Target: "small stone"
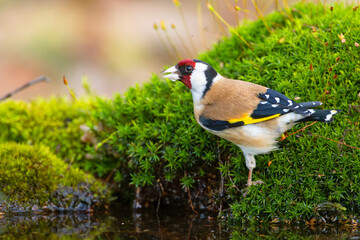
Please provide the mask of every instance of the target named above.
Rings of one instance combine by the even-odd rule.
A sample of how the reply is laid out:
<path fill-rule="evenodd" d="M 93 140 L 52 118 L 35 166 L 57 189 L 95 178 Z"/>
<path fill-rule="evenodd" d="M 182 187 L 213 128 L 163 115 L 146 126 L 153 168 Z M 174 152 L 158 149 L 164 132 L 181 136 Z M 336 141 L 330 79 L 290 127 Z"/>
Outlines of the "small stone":
<path fill-rule="evenodd" d="M 88 205 L 82 202 L 80 203 L 79 204 L 76 208 L 76 210 L 81 211 L 85 211 L 89 208 Z"/>

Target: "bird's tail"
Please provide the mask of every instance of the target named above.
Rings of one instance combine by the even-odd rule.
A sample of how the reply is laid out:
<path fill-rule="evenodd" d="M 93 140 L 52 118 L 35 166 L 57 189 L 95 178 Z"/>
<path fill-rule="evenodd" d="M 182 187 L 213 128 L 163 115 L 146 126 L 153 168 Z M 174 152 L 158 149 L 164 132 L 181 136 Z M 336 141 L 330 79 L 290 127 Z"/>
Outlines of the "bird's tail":
<path fill-rule="evenodd" d="M 333 120 L 333 116 L 339 113 L 342 110 L 316 110 L 310 109 L 315 112 L 309 116 L 299 120 L 298 122 L 312 121 L 327 122 L 332 122 Z"/>

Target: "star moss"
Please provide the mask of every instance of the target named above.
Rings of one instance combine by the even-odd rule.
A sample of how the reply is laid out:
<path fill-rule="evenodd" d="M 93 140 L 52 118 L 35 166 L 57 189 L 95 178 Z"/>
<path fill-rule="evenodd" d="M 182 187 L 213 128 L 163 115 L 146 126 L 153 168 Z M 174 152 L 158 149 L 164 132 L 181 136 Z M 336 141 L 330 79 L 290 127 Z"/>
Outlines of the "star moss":
<path fill-rule="evenodd" d="M 210 50 L 200 55 L 200 59 L 210 64 L 224 76 L 256 83 L 269 87 L 299 101 L 323 101 L 323 109 L 342 109 L 341 113 L 335 116 L 334 122 L 329 124 L 317 123 L 308 127 L 303 123 L 292 129 L 289 136 L 279 144 L 279 150 L 266 155 L 258 155 L 253 178 L 263 180 L 265 184 L 250 187 L 245 196 L 243 190 L 247 177 L 247 170 L 240 148 L 205 131 L 194 121 L 191 94 L 185 86 L 162 79 L 155 75 L 145 85 L 132 87 L 123 95 L 116 94 L 113 99 L 91 97 L 87 100 L 80 100 L 74 103 L 59 99 L 33 101 L 29 103 L 9 101 L 0 104 L 0 122 L 0 142 L 12 141 L 47 145 L 59 157 L 113 183 L 121 199 L 133 199 L 137 187 L 136 201 L 140 206 L 187 204 L 189 195 L 195 208 L 228 209 L 235 220 L 270 220 L 294 221 L 314 219 L 326 221 L 360 215 L 360 127 L 359 96 L 360 86 L 359 49 L 356 45 L 360 40 L 360 19 L 358 11 L 338 5 L 331 11 L 327 6 L 301 3 L 293 7 L 292 11 L 275 12 L 262 20 L 244 24 L 236 30 L 252 45 L 253 50 L 243 43 L 236 34 L 224 38 Z M 264 21 L 271 31 L 266 29 Z"/>

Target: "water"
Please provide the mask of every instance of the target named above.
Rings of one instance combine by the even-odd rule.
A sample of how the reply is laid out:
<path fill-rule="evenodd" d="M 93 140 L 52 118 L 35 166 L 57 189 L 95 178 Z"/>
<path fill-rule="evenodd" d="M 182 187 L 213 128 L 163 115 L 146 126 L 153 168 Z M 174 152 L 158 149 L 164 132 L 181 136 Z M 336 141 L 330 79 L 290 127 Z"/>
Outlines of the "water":
<path fill-rule="evenodd" d="M 358 228 L 352 225 L 346 226 L 327 225 L 325 226 L 281 226 L 277 225 L 265 226 L 251 226 L 237 225 L 228 223 L 224 220 L 218 220 L 210 213 L 200 213 L 199 215 L 179 209 L 167 209 L 158 213 L 150 210 L 142 211 L 134 211 L 130 209 L 114 207 L 107 212 L 83 214 L 53 214 L 44 216 L 24 215 L 14 215 L 10 216 L 0 215 L 0 238 L 3 239 L 232 239 L 255 239 L 259 238 L 274 239 L 360 239 L 360 233 Z"/>

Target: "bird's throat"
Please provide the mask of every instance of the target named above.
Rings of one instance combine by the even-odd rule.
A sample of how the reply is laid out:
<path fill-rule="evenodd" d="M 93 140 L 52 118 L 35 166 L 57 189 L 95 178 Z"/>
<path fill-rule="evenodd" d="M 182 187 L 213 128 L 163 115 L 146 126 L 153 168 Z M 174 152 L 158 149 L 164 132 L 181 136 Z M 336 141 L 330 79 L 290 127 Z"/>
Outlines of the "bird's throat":
<path fill-rule="evenodd" d="M 190 90 L 192 87 L 192 83 L 191 85 L 190 77 L 188 76 L 184 76 L 181 80 L 182 84 L 183 82 Z"/>

